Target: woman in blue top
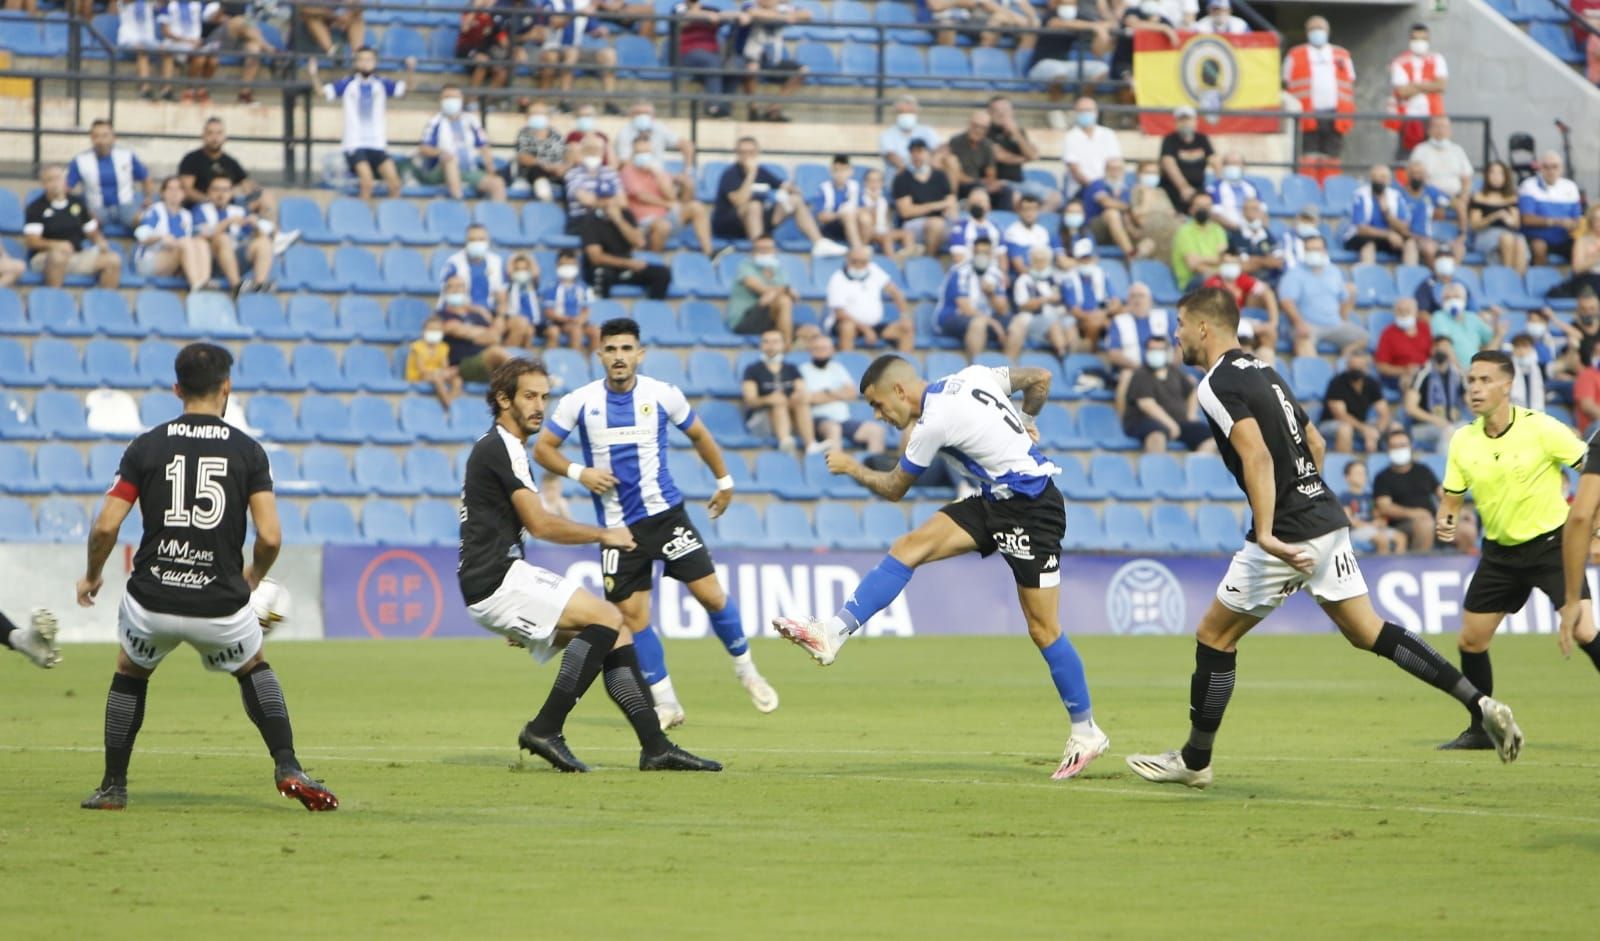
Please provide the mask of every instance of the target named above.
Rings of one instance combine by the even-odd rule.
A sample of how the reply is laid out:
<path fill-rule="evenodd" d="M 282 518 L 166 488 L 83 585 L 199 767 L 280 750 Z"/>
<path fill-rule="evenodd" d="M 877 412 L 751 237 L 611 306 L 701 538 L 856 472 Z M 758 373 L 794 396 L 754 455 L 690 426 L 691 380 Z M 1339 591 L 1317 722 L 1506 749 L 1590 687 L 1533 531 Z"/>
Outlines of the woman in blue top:
<path fill-rule="evenodd" d="M 202 289 L 210 279 L 212 270 L 212 255 L 209 242 L 195 234 L 193 217 L 183 208 L 184 190 L 182 182 L 174 175 L 163 180 L 160 191 L 161 199 L 149 207 L 141 217 L 134 233 L 137 244 L 134 255 L 135 269 L 143 277 L 169 277 L 181 270 L 191 292 Z"/>

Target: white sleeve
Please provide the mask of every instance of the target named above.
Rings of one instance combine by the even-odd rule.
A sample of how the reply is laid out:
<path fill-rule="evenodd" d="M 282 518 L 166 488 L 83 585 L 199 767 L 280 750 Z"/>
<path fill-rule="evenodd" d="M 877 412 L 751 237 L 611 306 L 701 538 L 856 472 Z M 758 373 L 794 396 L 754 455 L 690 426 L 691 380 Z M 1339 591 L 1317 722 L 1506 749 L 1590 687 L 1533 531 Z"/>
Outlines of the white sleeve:
<path fill-rule="evenodd" d="M 829 311 L 847 308 L 845 297 L 845 289 L 848 279 L 841 269 L 830 276 L 827 286 L 826 297 L 826 306 Z"/>
<path fill-rule="evenodd" d="M 1009 397 L 1013 391 L 1011 380 L 1009 367 L 993 367 L 989 371 L 993 380 L 999 387 L 1005 397 Z"/>
<path fill-rule="evenodd" d="M 659 404 L 665 411 L 669 420 L 681 430 L 686 432 L 694 423 L 696 416 L 684 393 L 675 385 L 663 383 L 658 400 Z"/>
<path fill-rule="evenodd" d="M 907 443 L 898 465 L 903 470 L 915 476 L 920 476 L 934 461 L 943 445 L 944 435 L 935 418 L 925 412 L 909 433 Z"/>
<path fill-rule="evenodd" d="M 582 405 L 576 393 L 570 393 L 562 398 L 554 411 L 546 420 L 546 428 L 563 441 L 575 430 L 582 416 Z"/>

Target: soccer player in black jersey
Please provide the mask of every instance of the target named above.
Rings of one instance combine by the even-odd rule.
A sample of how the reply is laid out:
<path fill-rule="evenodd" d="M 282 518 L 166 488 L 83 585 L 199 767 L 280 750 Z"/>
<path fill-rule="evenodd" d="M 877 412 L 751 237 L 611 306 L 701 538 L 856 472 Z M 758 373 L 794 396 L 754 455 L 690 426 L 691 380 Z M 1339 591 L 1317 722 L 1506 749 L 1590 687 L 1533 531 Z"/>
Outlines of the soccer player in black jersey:
<path fill-rule="evenodd" d="M 1239 313 L 1230 293 L 1209 287 L 1186 295 L 1179 304 L 1178 338 L 1185 363 L 1209 370 L 1196 391 L 1222 457 L 1249 500 L 1253 519 L 1244 548 L 1236 553 L 1211 605 L 1197 627 L 1196 668 L 1191 680 L 1190 733 L 1184 748 L 1160 754 L 1128 756 L 1129 767 L 1147 780 L 1204 788 L 1212 782 L 1212 745 L 1234 686 L 1237 643 L 1294 592 L 1306 588 L 1352 645 L 1392 660 L 1405 671 L 1455 697 L 1492 738 L 1503 762 L 1514 761 L 1523 738 L 1508 707 L 1483 694 L 1422 639 L 1376 614 L 1350 544 L 1347 515 L 1321 479 L 1325 440 L 1289 391 L 1289 384 L 1269 365 L 1237 346 Z"/>
<path fill-rule="evenodd" d="M 542 364 L 514 358 L 493 370 L 487 398 L 495 424 L 472 448 L 465 471 L 462 495 L 458 581 L 469 612 L 477 624 L 526 649 L 541 663 L 564 647 L 561 665 L 542 709 L 520 732 L 518 744 L 565 772 L 585 772 L 590 769 L 573 755 L 563 737 L 564 720 L 588 688 L 603 674 L 605 690 L 627 717 L 641 744 L 640 771 L 721 771 L 720 763 L 692 755 L 671 742 L 662 730 L 620 610 L 565 577 L 524 561 L 523 534 L 567 546 L 591 543 L 626 551 L 634 548 L 634 539 L 626 526 L 598 529 L 545 512 L 529 469 L 528 438 L 538 433 L 545 417 L 551 382 Z"/>
<path fill-rule="evenodd" d="M 276 788 L 314 812 L 337 809 L 337 797 L 302 771 L 295 754 L 291 724 L 279 680 L 262 655 L 263 631 L 251 604 L 251 594 L 279 556 L 281 531 L 267 456 L 257 441 L 221 420 L 231 393 L 231 354 L 219 346 L 197 342 L 185 347 L 176 357 L 174 390 L 183 403 L 183 414 L 144 433 L 129 446 L 89 537 L 87 570 L 76 586 L 79 605 L 92 606 L 102 585 L 102 572 L 126 516 L 137 502 L 143 522 L 143 534 L 118 614 L 119 654 L 105 709 L 105 771 L 100 787 L 80 805 L 87 809 L 123 809 L 127 802 L 127 769 L 143 718 L 149 677 L 168 653 L 185 641 L 197 650 L 206 669 L 232 673 L 239 682 L 245 709 L 261 734 L 274 761 Z M 248 513 L 257 530 L 251 566 L 242 563 Z"/>

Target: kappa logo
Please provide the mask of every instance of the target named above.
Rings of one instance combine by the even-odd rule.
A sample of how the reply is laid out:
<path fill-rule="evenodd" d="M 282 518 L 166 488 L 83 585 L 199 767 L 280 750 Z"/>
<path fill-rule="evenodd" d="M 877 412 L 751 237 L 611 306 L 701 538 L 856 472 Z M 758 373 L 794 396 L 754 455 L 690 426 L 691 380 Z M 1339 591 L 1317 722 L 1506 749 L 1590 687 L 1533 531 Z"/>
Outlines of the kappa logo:
<path fill-rule="evenodd" d="M 1059 569 L 1059 555 L 1052 554 L 1047 558 L 1043 567 L 1043 571 L 1053 571 Z"/>
<path fill-rule="evenodd" d="M 993 534 L 993 538 L 1000 553 L 1009 557 L 1024 560 L 1031 560 L 1035 558 L 1031 549 L 1031 537 L 1019 526 L 1014 528 L 1009 532 L 997 532 Z"/>
<path fill-rule="evenodd" d="M 672 538 L 662 547 L 662 555 L 668 561 L 675 561 L 696 551 L 702 550 L 703 546 L 695 532 L 690 528 L 679 526 L 674 528 Z"/>

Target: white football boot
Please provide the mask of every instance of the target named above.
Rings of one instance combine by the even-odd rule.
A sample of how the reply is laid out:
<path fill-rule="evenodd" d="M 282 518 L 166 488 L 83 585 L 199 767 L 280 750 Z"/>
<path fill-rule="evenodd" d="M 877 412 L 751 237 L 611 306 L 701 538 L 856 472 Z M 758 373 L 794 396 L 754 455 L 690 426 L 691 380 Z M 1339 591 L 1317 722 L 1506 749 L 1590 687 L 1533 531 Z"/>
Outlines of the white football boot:
<path fill-rule="evenodd" d="M 1523 743 L 1523 733 L 1515 721 L 1510 707 L 1485 695 L 1478 702 L 1483 715 L 1483 729 L 1494 743 L 1502 763 L 1510 763 L 1516 760 Z"/>
<path fill-rule="evenodd" d="M 1176 783 L 1203 790 L 1212 783 L 1213 773 L 1210 767 L 1198 770 L 1189 769 L 1183 761 L 1180 751 L 1174 750 L 1155 755 L 1129 755 L 1125 761 L 1132 770 L 1146 780 L 1158 783 Z"/>
<path fill-rule="evenodd" d="M 795 619 L 781 617 L 772 619 L 772 625 L 780 635 L 805 649 L 819 665 L 827 666 L 833 663 L 843 643 L 843 638 L 837 637 L 829 630 L 827 622 L 815 618 Z"/>
<path fill-rule="evenodd" d="M 736 671 L 736 676 L 749 694 L 752 703 L 759 712 L 765 714 L 774 712 L 779 707 L 779 697 L 774 689 L 759 672 L 752 669 L 745 672 Z"/>
<path fill-rule="evenodd" d="M 36 608 L 31 611 L 29 624 L 25 627 L 19 627 L 10 635 L 9 644 L 40 668 L 49 669 L 62 660 L 55 642 L 58 631 L 57 619 L 51 611 L 43 608 Z"/>
<path fill-rule="evenodd" d="M 1067 740 L 1060 765 L 1052 776 L 1052 780 L 1063 780 L 1077 777 L 1090 763 L 1107 752 L 1111 743 L 1109 737 L 1096 725 L 1091 725 L 1088 733 L 1075 733 Z"/>

